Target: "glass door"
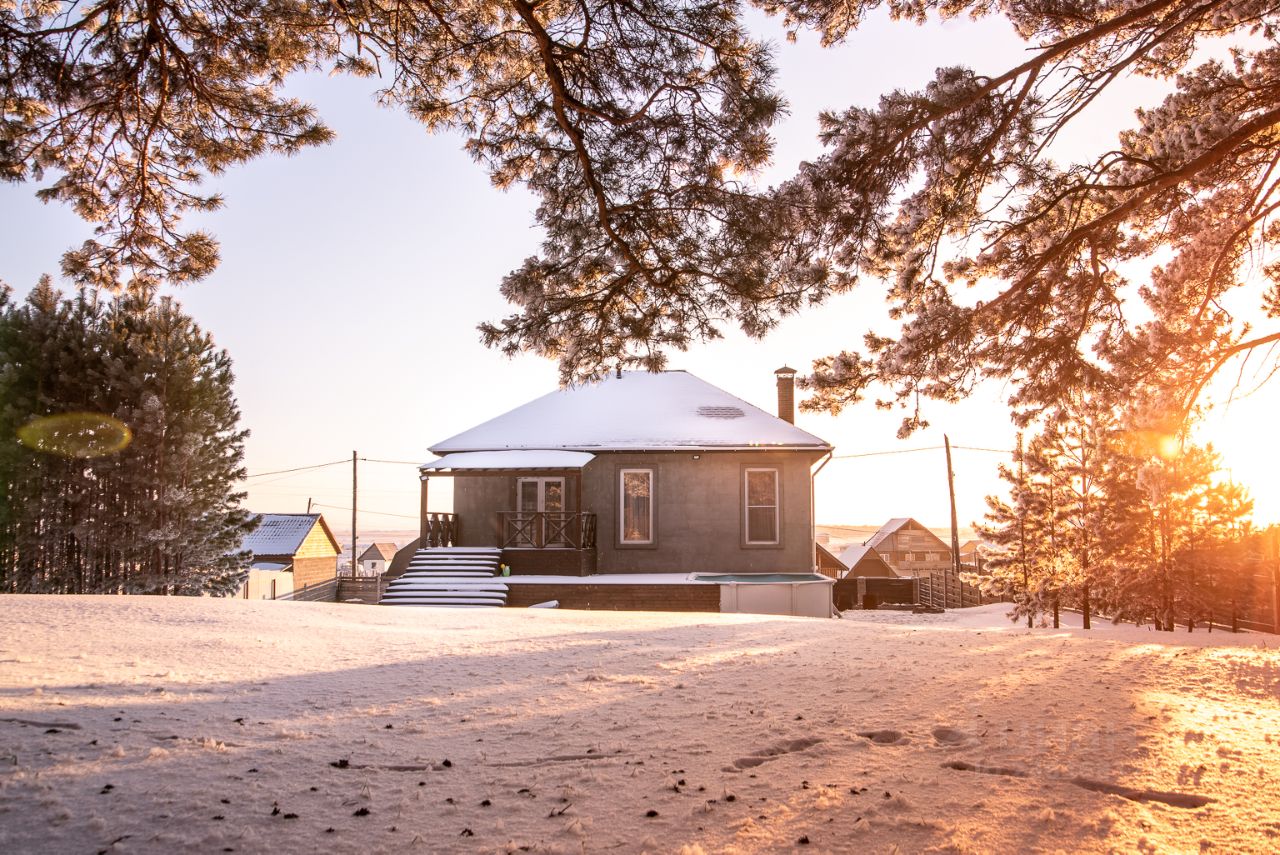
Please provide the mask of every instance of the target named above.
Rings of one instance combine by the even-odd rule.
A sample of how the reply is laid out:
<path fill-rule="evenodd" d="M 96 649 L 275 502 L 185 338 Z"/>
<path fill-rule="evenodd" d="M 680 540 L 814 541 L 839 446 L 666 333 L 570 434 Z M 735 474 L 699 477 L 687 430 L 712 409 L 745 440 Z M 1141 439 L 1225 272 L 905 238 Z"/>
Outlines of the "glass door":
<path fill-rule="evenodd" d="M 517 479 L 518 511 L 521 521 L 518 534 L 522 546 L 565 546 L 564 531 L 565 486 L 563 477 L 529 477 Z M 548 514 L 553 515 L 551 520 L 546 519 Z"/>

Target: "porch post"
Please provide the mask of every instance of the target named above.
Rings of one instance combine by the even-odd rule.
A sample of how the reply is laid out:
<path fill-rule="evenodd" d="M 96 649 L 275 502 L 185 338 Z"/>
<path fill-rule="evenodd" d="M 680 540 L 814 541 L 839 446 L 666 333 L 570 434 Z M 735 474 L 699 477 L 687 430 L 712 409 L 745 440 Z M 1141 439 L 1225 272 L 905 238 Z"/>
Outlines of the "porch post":
<path fill-rule="evenodd" d="M 419 548 L 425 548 L 428 544 L 426 543 L 427 537 L 428 480 L 428 476 L 422 475 L 420 478 L 420 541 Z"/>
<path fill-rule="evenodd" d="M 581 468 L 574 471 L 574 495 L 575 523 L 574 536 L 577 542 L 574 546 L 579 549 L 584 548 L 584 531 L 585 527 L 581 513 L 581 491 L 582 487 Z"/>

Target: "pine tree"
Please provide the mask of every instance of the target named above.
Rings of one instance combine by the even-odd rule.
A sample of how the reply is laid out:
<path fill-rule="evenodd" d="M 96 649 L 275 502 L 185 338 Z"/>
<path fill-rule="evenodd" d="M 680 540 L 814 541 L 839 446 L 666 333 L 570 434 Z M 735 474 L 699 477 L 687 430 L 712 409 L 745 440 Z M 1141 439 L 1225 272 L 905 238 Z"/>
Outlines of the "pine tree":
<path fill-rule="evenodd" d="M 865 282 L 885 282 L 896 335 L 875 335 L 815 365 L 810 406 L 838 410 L 877 388 L 908 408 L 904 431 L 924 424 L 918 400 L 955 400 L 988 376 L 1008 383 L 1013 406 L 1035 417 L 1079 393 L 1143 385 L 1185 416 L 1208 378 L 1234 356 L 1280 340 L 1280 330 L 1243 323 L 1224 297 L 1243 290 L 1257 317 L 1280 318 L 1280 268 L 1260 264 L 1260 277 L 1244 276 L 1246 263 L 1275 246 L 1280 179 L 1273 166 L 1280 147 L 1280 9 L 1248 0 L 1125 0 L 890 3 L 890 14 L 906 21 L 1002 15 L 1027 45 L 1026 59 L 1010 69 L 940 68 L 921 90 L 885 92 L 877 104 L 823 115 L 820 137 L 828 149 L 779 186 L 762 191 L 748 177 L 771 156 L 770 128 L 784 112 L 769 49 L 746 30 L 742 5 L 685 0 L 547 2 L 467 0 L 446 4 L 238 0 L 171 3 L 113 0 L 91 5 L 53 1 L 0 5 L 0 174 L 11 181 L 50 181 L 38 194 L 66 202 L 96 227 L 96 237 L 64 256 L 64 271 L 80 282 L 117 287 L 129 270 L 143 283 L 196 281 L 214 269 L 219 253 L 211 235 L 183 231 L 182 215 L 219 206 L 201 180 L 269 152 L 289 154 L 332 137 L 312 108 L 282 95 L 287 78 L 310 69 L 382 76 L 381 101 L 400 106 L 431 129 L 456 128 L 498 185 L 524 182 L 538 197 L 545 246 L 500 285 L 517 312 L 481 329 L 488 344 L 556 357 L 565 380 L 602 374 L 623 361 L 658 368 L 670 350 L 719 335 L 726 321 L 760 336 L 786 316 Z M 1072 162 L 1053 145 L 1127 74 L 1157 80 L 1166 90 L 1159 102 L 1140 104 L 1136 124 Z M 756 4 L 832 44 L 850 38 L 881 0 L 756 0 Z M 1204 45 L 1225 39 L 1234 47 L 1229 61 L 1204 60 Z"/>
<path fill-rule="evenodd" d="M 64 300 L 45 278 L 21 306 L 0 302 L 0 432 L 25 440 L 4 445 L 0 465 L 0 590 L 71 593 L 231 593 L 244 576 L 238 545 L 253 523 L 233 485 L 242 475 L 244 431 L 239 430 L 229 358 L 171 300 L 143 292 L 123 296 L 104 305 L 95 292 L 84 290 Z M 104 426 L 128 438 L 128 444 L 105 454 L 85 443 L 108 432 Z"/>
<path fill-rule="evenodd" d="M 1060 477 L 1049 445 L 1041 434 L 1024 447 L 1021 435 L 1011 466 L 1000 466 L 1000 475 L 1010 486 L 1010 500 L 1006 502 L 995 496 L 987 497 L 988 511 L 985 523 L 978 528 L 984 542 L 985 574 L 966 574 L 965 581 L 979 586 L 984 595 L 1009 598 L 1015 605 L 1009 616 L 1015 621 L 1025 619 L 1029 628 L 1044 615 L 1051 615 L 1056 627 L 1065 575 L 1069 572 L 1066 566 L 1067 554 L 1060 504 Z"/>

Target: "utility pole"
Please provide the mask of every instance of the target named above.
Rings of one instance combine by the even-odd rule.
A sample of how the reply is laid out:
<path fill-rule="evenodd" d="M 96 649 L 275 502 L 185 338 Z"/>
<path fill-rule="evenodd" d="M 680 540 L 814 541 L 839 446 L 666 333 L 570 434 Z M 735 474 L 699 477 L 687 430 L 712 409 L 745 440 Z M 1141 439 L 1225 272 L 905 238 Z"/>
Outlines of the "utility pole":
<path fill-rule="evenodd" d="M 306 513 L 309 515 L 312 511 L 312 507 L 313 501 L 309 496 L 308 500 Z"/>
<path fill-rule="evenodd" d="M 357 561 L 357 501 L 358 493 L 357 486 L 358 482 L 357 453 L 354 449 L 352 455 L 352 506 L 351 559 L 350 574 L 354 578 L 356 573 Z"/>
<path fill-rule="evenodd" d="M 952 469 L 951 447 L 948 436 L 944 434 L 944 441 L 946 454 L 947 474 L 950 505 L 951 540 L 952 571 L 959 584 L 960 572 L 960 562 L 957 515 L 954 487 L 954 473 Z M 947 596 L 946 581 L 944 576 L 944 603 L 947 603 Z M 962 588 L 961 590 L 961 604 L 963 604 Z"/>

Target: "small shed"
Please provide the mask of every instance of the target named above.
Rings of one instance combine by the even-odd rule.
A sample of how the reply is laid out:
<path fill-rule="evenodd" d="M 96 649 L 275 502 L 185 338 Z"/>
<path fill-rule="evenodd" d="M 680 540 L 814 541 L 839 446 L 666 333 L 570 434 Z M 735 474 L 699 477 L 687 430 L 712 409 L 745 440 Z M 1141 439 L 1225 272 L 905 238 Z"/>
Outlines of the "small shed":
<path fill-rule="evenodd" d="M 878 577 L 895 578 L 897 575 L 874 547 L 863 544 L 850 546 L 840 553 L 838 560 L 848 569 L 838 578 L 851 577 Z"/>
<path fill-rule="evenodd" d="M 366 577 L 375 577 L 383 573 L 388 569 L 396 554 L 397 548 L 394 543 L 387 542 L 371 544 L 358 558 L 358 575 Z"/>
<path fill-rule="evenodd" d="M 240 550 L 252 552 L 249 577 L 239 595 L 251 599 L 276 599 L 336 579 L 340 546 L 321 514 L 262 514 L 257 528 L 242 540 Z"/>
<path fill-rule="evenodd" d="M 848 547 L 839 554 L 838 559 L 846 568 L 837 579 L 833 589 L 833 597 L 836 608 L 841 611 L 859 606 L 868 593 L 872 594 L 878 602 L 915 602 L 916 595 L 912 579 L 899 580 L 898 576 L 874 547 L 863 544 Z M 907 584 L 898 585 L 899 581 Z"/>

